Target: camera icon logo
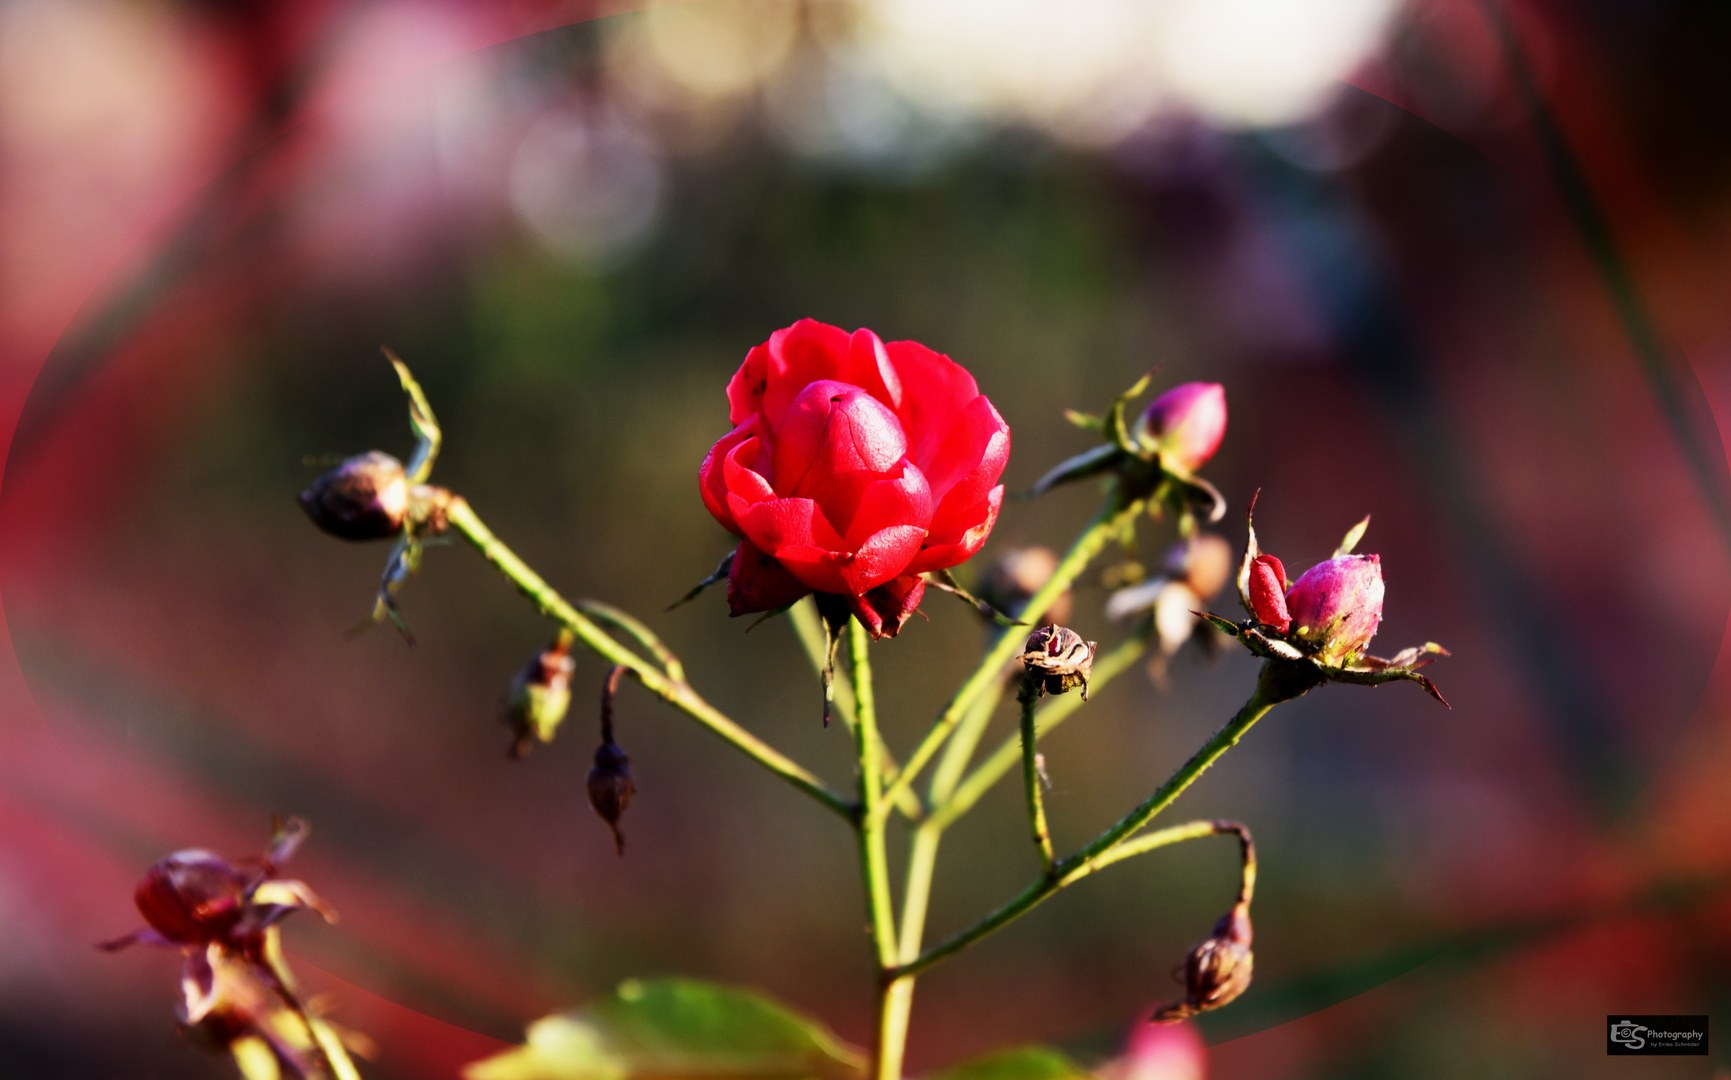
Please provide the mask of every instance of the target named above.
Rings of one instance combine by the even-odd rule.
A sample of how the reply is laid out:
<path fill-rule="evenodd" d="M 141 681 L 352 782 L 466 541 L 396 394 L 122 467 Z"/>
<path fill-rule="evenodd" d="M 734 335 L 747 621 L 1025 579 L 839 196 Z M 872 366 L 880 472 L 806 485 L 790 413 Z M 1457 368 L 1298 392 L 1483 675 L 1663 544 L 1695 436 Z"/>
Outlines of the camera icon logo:
<path fill-rule="evenodd" d="M 1610 1023 L 1609 1038 L 1611 1042 L 1633 1049 L 1642 1049 L 1646 1042 L 1643 1034 L 1651 1030 L 1647 1027 L 1630 1021 L 1614 1021 Z"/>

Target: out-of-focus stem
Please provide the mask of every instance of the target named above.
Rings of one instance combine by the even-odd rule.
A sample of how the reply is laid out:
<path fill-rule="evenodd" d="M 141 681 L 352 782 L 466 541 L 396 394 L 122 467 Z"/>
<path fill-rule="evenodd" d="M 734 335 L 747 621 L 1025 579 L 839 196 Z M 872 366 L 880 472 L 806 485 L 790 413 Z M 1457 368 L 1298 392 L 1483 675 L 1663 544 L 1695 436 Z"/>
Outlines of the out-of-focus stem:
<path fill-rule="evenodd" d="M 693 718 L 742 753 L 851 822 L 857 810 L 853 803 L 829 789 L 820 779 L 737 724 L 698 695 L 687 683 L 673 678 L 608 635 L 553 588 L 491 532 L 462 497 L 453 497 L 447 511 L 448 525 L 463 536 L 548 617 L 572 632 L 581 642 L 608 662 L 629 668 L 646 688 Z"/>
<path fill-rule="evenodd" d="M 1275 662 L 1265 665 L 1254 692 L 1237 714 L 1145 801 L 1078 852 L 1056 863 L 1048 874 L 1035 881 L 1013 899 L 972 926 L 898 967 L 896 976 L 914 975 L 958 952 L 1015 920 L 1062 888 L 1099 868 L 1095 864 L 1167 807 L 1277 703 L 1293 695 L 1274 674 Z"/>
<path fill-rule="evenodd" d="M 946 828 L 973 807 L 992 786 L 1015 766 L 1021 754 L 1021 735 L 1014 735 L 1007 738 L 951 792 L 941 796 L 933 790 L 931 822 L 938 828 Z M 1095 694 L 1117 675 L 1131 668 L 1148 647 L 1148 637 L 1137 635 L 1121 642 L 1110 651 L 1096 659 L 1090 677 L 1090 691 Z M 1039 711 L 1036 722 L 1036 739 L 1045 736 L 1078 709 L 1082 703 L 1078 695 L 1066 694 L 1050 701 Z M 949 757 L 947 748 L 945 761 L 940 763 L 938 776 L 942 776 Z"/>
<path fill-rule="evenodd" d="M 1017 700 L 1021 706 L 1020 732 L 1025 792 L 1032 839 L 1040 855 L 1043 871 L 1048 875 L 1052 872 L 1055 858 L 1044 808 L 1036 746 L 1035 719 L 1036 706 L 1040 695 L 1039 687 L 1034 681 L 1024 678 Z"/>
<path fill-rule="evenodd" d="M 1028 626 L 1006 628 L 950 702 L 906 763 L 889 793 L 889 799 L 899 798 L 899 791 L 908 786 L 946 741 L 976 699 L 990 687 L 1008 661 L 1025 644 Z M 1083 530 L 1045 584 L 1030 598 L 1018 617 L 1028 624 L 1036 624 L 1055 600 L 1070 586 L 1108 541 L 1119 534 L 1122 521 L 1141 512 L 1146 501 L 1138 498 L 1126 505 L 1118 488 L 1114 489 L 1088 526 Z"/>

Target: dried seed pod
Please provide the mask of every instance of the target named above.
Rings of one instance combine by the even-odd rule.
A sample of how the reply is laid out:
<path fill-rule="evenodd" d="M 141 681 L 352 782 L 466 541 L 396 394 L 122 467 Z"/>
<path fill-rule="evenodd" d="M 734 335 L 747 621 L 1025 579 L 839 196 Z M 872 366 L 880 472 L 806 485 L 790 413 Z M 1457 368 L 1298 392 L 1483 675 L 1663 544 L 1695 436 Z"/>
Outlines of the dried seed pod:
<path fill-rule="evenodd" d="M 549 648 L 534 655 L 513 679 L 507 700 L 506 721 L 516 736 L 511 752 L 513 757 L 522 757 L 536 740 L 548 744 L 568 712 L 571 697 L 570 684 L 576 663 L 569 651 L 574 639 L 568 632 L 562 631 Z"/>
<path fill-rule="evenodd" d="M 602 742 L 595 754 L 594 763 L 587 776 L 587 790 L 591 805 L 597 814 L 612 830 L 619 855 L 624 856 L 625 839 L 618 823 L 635 792 L 628 756 L 614 741 L 612 728 L 613 702 L 619 681 L 626 669 L 623 665 L 612 668 L 604 685 L 601 704 Z"/>
<path fill-rule="evenodd" d="M 409 505 L 409 488 L 403 464 L 389 454 L 373 451 L 348 459 L 319 477 L 298 496 L 298 501 L 309 517 L 322 531 L 339 538 L 358 541 L 388 538 L 402 532 Z"/>
<path fill-rule="evenodd" d="M 1021 654 L 1017 658 L 1023 663 L 1030 680 L 1044 692 L 1058 695 L 1080 686 L 1083 700 L 1087 700 L 1089 678 L 1097 647 L 1097 642 L 1085 641 L 1074 631 L 1062 626 L 1041 626 L 1030 635 Z"/>
<path fill-rule="evenodd" d="M 1194 947 L 1187 956 L 1184 965 L 1185 1000 L 1157 1011 L 1151 1018 L 1152 1023 L 1171 1023 L 1227 1004 L 1242 994 L 1251 984 L 1253 971 L 1252 934 L 1248 900 L 1241 900 L 1217 923 L 1211 936 Z"/>

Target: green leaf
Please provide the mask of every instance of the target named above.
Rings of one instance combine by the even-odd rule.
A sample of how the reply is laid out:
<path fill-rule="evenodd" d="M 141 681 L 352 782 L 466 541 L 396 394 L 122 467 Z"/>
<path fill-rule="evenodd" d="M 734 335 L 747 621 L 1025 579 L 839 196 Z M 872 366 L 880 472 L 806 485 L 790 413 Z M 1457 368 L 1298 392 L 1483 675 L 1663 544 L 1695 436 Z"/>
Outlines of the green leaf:
<path fill-rule="evenodd" d="M 1148 372 L 1127 390 L 1116 398 L 1104 422 L 1103 434 L 1111 443 L 1126 453 L 1145 457 L 1145 452 L 1131 436 L 1125 420 L 1125 409 L 1129 400 L 1141 395 L 1152 380 L 1153 372 Z"/>
<path fill-rule="evenodd" d="M 689 1078 L 715 1080 L 839 1080 L 860 1075 L 865 1059 L 818 1023 L 799 1016 L 755 993 L 692 980 L 662 979 L 624 982 L 615 992 L 576 1013 L 548 1017 L 530 1026 L 527 1045 L 472 1064 L 463 1071 L 464 1080 L 615 1080 Z"/>
<path fill-rule="evenodd" d="M 1351 554 L 1364 535 L 1370 521 L 1370 515 L 1368 515 L 1347 532 L 1340 544 L 1334 552 L 1333 557 L 1339 557 Z"/>
<path fill-rule="evenodd" d="M 1089 1075 L 1058 1051 L 1042 1046 L 1027 1046 L 992 1053 L 945 1070 L 931 1080 L 1071 1080 Z"/>
<path fill-rule="evenodd" d="M 1029 498 L 1038 496 L 1061 484 L 1105 473 L 1116 464 L 1122 451 L 1114 443 L 1103 443 L 1063 461 L 1037 480 L 1028 493 Z"/>

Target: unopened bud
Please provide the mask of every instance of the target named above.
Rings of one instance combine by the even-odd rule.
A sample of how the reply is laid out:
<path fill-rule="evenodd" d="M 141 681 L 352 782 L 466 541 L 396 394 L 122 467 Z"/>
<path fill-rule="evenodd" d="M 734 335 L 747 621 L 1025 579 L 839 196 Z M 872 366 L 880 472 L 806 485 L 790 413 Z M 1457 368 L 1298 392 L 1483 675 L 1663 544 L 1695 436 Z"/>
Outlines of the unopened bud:
<path fill-rule="evenodd" d="M 1056 695 L 1081 687 L 1083 701 L 1087 699 L 1089 677 L 1097 648 L 1097 642 L 1085 641 L 1074 630 L 1059 626 L 1042 626 L 1034 631 L 1027 640 L 1023 651 L 1017 658 L 1023 663 L 1031 682 L 1044 692 Z"/>
<path fill-rule="evenodd" d="M 1249 576 L 1249 594 L 1252 611 L 1258 622 L 1284 635 L 1291 624 L 1286 594 L 1286 579 L 1283 565 L 1277 557 L 1261 553 L 1251 564 Z"/>
<path fill-rule="evenodd" d="M 1200 1012 L 1224 1006 L 1239 996 L 1250 986 L 1253 971 L 1252 934 L 1248 900 L 1241 900 L 1217 923 L 1211 936 L 1191 950 L 1184 963 L 1185 1000 L 1157 1011 L 1151 1018 L 1152 1023 L 1167 1023 L 1183 1020 Z"/>
<path fill-rule="evenodd" d="M 349 459 L 319 477 L 298 496 L 298 501 L 316 526 L 327 533 L 348 540 L 371 540 L 395 536 L 402 531 L 409 504 L 409 489 L 403 466 L 396 458 L 378 451 L 372 451 Z"/>
<path fill-rule="evenodd" d="M 601 703 L 602 742 L 596 752 L 593 765 L 587 776 L 587 787 L 590 803 L 597 814 L 612 830 L 619 856 L 624 856 L 625 838 L 617 823 L 636 793 L 627 755 L 613 740 L 613 706 L 618 684 L 626 669 L 622 664 L 611 669 L 604 684 Z"/>
<path fill-rule="evenodd" d="M 1146 409 L 1138 423 L 1138 440 L 1158 451 L 1167 466 L 1183 472 L 1192 472 L 1208 461 L 1216 452 L 1224 436 L 1227 416 L 1224 387 L 1217 383 L 1190 382 L 1176 386 L 1159 395 Z"/>
<path fill-rule="evenodd" d="M 202 945 L 224 935 L 240 920 L 246 905 L 246 889 L 252 876 L 224 858 L 204 849 L 186 849 L 169 855 L 151 867 L 135 889 L 134 900 L 139 911 L 151 928 L 175 944 Z"/>
<path fill-rule="evenodd" d="M 573 639 L 563 631 L 553 645 L 533 656 L 513 679 L 507 701 L 506 719 L 516 736 L 512 756 L 523 756 L 535 740 L 548 744 L 567 714 L 571 697 L 570 683 L 575 667 L 575 659 L 568 653 Z"/>
<path fill-rule="evenodd" d="M 1382 615 L 1384 585 L 1378 555 L 1340 555 L 1310 568 L 1293 585 L 1285 598 L 1296 637 L 1317 647 L 1317 658 L 1327 664 L 1340 665 L 1363 653 L 1377 631 Z"/>

